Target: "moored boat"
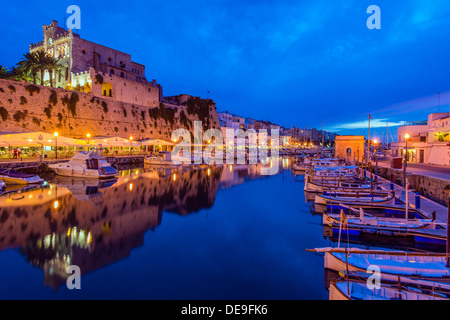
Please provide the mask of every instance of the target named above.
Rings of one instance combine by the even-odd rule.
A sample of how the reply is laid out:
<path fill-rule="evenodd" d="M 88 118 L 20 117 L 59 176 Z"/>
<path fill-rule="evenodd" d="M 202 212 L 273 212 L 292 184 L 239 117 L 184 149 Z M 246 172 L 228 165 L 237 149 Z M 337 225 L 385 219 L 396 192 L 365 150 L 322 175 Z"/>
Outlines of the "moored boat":
<path fill-rule="evenodd" d="M 21 184 L 19 185 L 26 184 L 38 184 L 43 182 L 44 180 L 39 177 L 38 175 L 32 174 L 23 173 L 12 169 L 8 169 L 0 169 L 0 181 L 4 182 L 6 184 L 16 184 L 14 185 Z"/>
<path fill-rule="evenodd" d="M 304 190 L 310 192 L 318 192 L 322 193 L 327 191 L 331 192 L 338 191 L 347 191 L 351 192 L 364 191 L 368 191 L 374 187 L 369 182 L 354 180 L 343 180 L 323 181 L 319 181 L 313 180 L 309 177 L 308 177 L 304 186 Z"/>
<path fill-rule="evenodd" d="M 77 177 L 104 179 L 112 178 L 118 175 L 118 171 L 114 168 L 110 166 L 104 157 L 94 151 L 84 151 L 76 154 L 71 158 L 69 162 L 63 163 L 50 164 L 49 168 L 53 169 L 57 174 L 62 176 Z"/>
<path fill-rule="evenodd" d="M 329 293 L 329 299 L 332 300 L 446 300 L 450 299 L 447 294 L 440 293 L 407 286 L 400 287 L 396 285 L 391 285 L 382 283 L 376 288 L 370 289 L 365 281 L 351 280 L 348 281 L 342 280 L 340 281 L 334 281 L 330 284 Z"/>
<path fill-rule="evenodd" d="M 416 280 L 425 280 L 443 282 L 447 283 L 450 282 L 450 270 L 447 266 L 447 259 L 445 254 L 419 253 L 400 251 L 364 250 L 353 248 L 346 254 L 343 249 L 327 248 L 312 250 L 318 252 L 325 252 L 324 265 L 326 269 L 335 271 L 348 270 L 350 272 L 366 272 L 370 266 L 378 266 L 382 279 L 394 281 L 399 277 L 407 277 Z"/>
<path fill-rule="evenodd" d="M 321 205 L 325 206 L 331 204 L 346 204 L 350 205 L 355 204 L 372 204 L 376 205 L 385 204 L 395 204 L 395 192 L 376 192 L 336 192 L 332 193 L 324 192 L 324 194 L 316 194 L 314 200 L 316 205 Z"/>
<path fill-rule="evenodd" d="M 174 164 L 171 157 L 171 153 L 167 151 L 162 151 L 155 155 L 153 155 L 145 157 L 144 162 L 145 164 L 154 165 L 174 165 Z"/>

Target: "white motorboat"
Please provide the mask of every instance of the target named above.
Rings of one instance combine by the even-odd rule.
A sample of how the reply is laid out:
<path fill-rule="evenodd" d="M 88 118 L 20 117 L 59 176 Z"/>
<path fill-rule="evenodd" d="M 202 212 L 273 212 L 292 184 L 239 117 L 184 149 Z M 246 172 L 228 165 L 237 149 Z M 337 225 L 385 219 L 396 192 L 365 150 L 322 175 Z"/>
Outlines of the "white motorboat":
<path fill-rule="evenodd" d="M 174 165 L 174 163 L 172 160 L 171 153 L 167 151 L 162 151 L 155 155 L 153 155 L 145 157 L 144 162 L 145 164 L 154 165 Z"/>
<path fill-rule="evenodd" d="M 14 185 L 18 184 L 22 185 L 23 184 L 38 184 L 43 182 L 44 180 L 39 177 L 38 175 L 32 174 L 23 173 L 12 169 L 0 169 L 0 190 L 1 188 L 2 183 L 9 184 L 14 184 Z"/>
<path fill-rule="evenodd" d="M 94 151 L 84 151 L 76 154 L 71 158 L 69 162 L 63 163 L 50 164 L 49 168 L 53 169 L 57 174 L 62 176 L 79 177 L 103 179 L 110 178 L 117 176 L 118 172 L 115 168 L 111 167 L 104 157 Z"/>

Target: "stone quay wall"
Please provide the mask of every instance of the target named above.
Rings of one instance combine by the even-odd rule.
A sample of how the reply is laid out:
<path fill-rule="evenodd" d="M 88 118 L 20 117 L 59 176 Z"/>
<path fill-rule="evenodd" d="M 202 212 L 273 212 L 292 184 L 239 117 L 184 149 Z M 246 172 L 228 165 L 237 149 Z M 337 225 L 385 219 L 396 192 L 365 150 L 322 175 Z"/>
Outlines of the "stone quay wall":
<path fill-rule="evenodd" d="M 190 96 L 183 104 L 177 105 L 162 103 L 154 107 L 122 102 L 99 96 L 93 92 L 87 93 L 54 88 L 14 81 L 0 79 L 0 131 L 7 132 L 27 132 L 42 131 L 50 133 L 57 131 L 62 136 L 77 138 L 84 138 L 89 132 L 91 137 L 100 136 L 118 136 L 126 138 L 132 135 L 135 140 L 154 138 L 170 140 L 172 132 L 179 128 L 185 128 L 193 132 L 193 121 L 200 120 L 203 124 L 203 130 L 214 128 L 220 129 L 220 126 L 215 105 L 213 101 Z"/>
<path fill-rule="evenodd" d="M 421 175 L 412 174 L 408 173 L 408 178 L 410 187 L 414 189 L 422 195 L 443 205 L 446 206 L 448 205 L 448 199 L 450 195 L 450 181 Z M 378 174 L 383 177 L 389 180 L 391 180 L 398 184 L 402 184 L 403 178 L 403 171 L 401 170 L 389 168 L 378 168 Z M 373 168 L 372 173 L 376 170 Z"/>

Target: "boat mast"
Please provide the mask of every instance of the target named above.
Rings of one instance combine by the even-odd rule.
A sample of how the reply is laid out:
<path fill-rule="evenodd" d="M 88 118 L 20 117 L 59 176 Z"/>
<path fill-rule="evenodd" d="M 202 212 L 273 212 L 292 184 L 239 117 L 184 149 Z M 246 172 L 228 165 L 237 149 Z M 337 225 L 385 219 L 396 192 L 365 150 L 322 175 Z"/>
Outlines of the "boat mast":
<path fill-rule="evenodd" d="M 372 119 L 371 114 L 369 114 L 368 127 L 368 144 L 367 161 L 367 165 L 369 164 L 371 159 L 370 158 L 370 120 Z"/>
<path fill-rule="evenodd" d="M 324 157 L 324 119 L 322 122 L 322 157 Z"/>

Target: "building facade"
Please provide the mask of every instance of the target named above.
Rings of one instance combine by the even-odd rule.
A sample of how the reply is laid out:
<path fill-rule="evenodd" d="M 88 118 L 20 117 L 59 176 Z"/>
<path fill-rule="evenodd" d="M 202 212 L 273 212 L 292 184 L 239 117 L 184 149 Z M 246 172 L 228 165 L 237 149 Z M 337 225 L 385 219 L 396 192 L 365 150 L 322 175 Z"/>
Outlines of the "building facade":
<path fill-rule="evenodd" d="M 428 120 L 422 124 L 402 126 L 398 128 L 398 142 L 392 143 L 390 148 L 393 157 L 405 157 L 405 149 L 407 162 L 433 164 L 450 166 L 450 115 L 448 111 L 443 113 L 433 113 L 428 116 Z M 409 136 L 406 142 L 405 136 L 407 132 Z"/>
<path fill-rule="evenodd" d="M 57 21 L 53 21 L 51 25 L 43 25 L 43 40 L 34 44 L 30 44 L 29 53 L 43 51 L 59 60 L 59 64 L 64 68 L 58 72 L 53 72 L 52 84 L 57 88 L 85 92 L 91 92 L 95 75 L 100 74 L 103 80 L 99 81 L 102 88 L 100 92 L 101 96 L 129 103 L 137 103 L 149 106 L 158 106 L 162 95 L 162 88 L 154 80 L 150 82 L 145 79 L 145 66 L 132 61 L 129 54 L 83 39 L 71 30 L 66 30 L 58 25 Z M 44 85 L 50 85 L 50 72 L 44 71 Z"/>

